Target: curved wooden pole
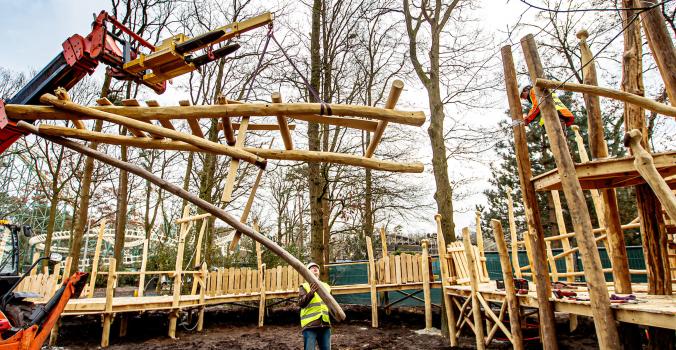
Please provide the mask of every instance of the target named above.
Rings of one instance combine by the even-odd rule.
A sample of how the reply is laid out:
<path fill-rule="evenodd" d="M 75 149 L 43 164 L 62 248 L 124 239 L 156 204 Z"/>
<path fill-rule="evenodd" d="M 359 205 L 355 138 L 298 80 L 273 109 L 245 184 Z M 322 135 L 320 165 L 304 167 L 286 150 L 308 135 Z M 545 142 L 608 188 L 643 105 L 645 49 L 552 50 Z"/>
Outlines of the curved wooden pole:
<path fill-rule="evenodd" d="M 244 147 L 243 150 L 267 159 L 313 162 L 325 162 L 362 167 L 376 170 L 409 173 L 422 173 L 425 168 L 421 162 L 403 163 L 362 157 L 362 156 L 329 152 L 310 151 L 297 149 L 293 150 L 284 150 Z M 46 124 L 41 124 L 39 127 L 40 133 L 44 135 L 69 137 L 87 141 L 95 141 L 103 143 L 151 149 L 159 149 L 181 151 L 206 152 L 217 154 L 226 154 L 220 151 L 205 150 L 185 142 L 166 139 L 141 138 L 129 136 L 123 136 Z"/>
<path fill-rule="evenodd" d="M 422 126 L 426 118 L 422 111 L 400 111 L 368 106 L 337 104 L 301 103 L 272 103 L 262 104 L 244 103 L 241 104 L 177 106 L 147 107 L 107 106 L 96 106 L 90 107 L 96 110 L 120 115 L 143 121 L 152 120 L 165 120 L 195 118 L 215 118 L 249 116 L 275 116 L 282 115 L 293 119 L 297 115 L 346 116 L 369 118 L 413 126 Z M 87 117 L 66 112 L 47 106 L 19 105 L 9 104 L 5 106 L 7 118 L 19 120 L 36 120 L 40 119 L 51 120 L 87 119 Z"/>
<path fill-rule="evenodd" d="M 652 156 L 641 145 L 642 133 L 636 129 L 631 129 L 625 136 L 624 142 L 626 147 L 630 147 L 634 155 L 634 165 L 640 174 L 647 182 L 672 220 L 676 220 L 676 197 L 662 176 L 655 167 Z"/>
<path fill-rule="evenodd" d="M 596 95 L 622 101 L 636 105 L 660 114 L 676 117 L 676 108 L 657 102 L 645 97 L 618 90 L 607 88 L 589 85 L 573 83 L 537 78 L 535 84 L 536 87 L 584 93 Z"/>
<path fill-rule="evenodd" d="M 17 126 L 29 132 L 33 133 L 53 142 L 61 145 L 91 157 L 100 161 L 127 171 L 141 177 L 170 192 L 192 203 L 198 207 L 220 219 L 235 229 L 250 237 L 264 246 L 280 257 L 295 269 L 308 283 L 315 283 L 319 286 L 318 293 L 327 305 L 331 312 L 339 322 L 346 318 L 345 313 L 337 302 L 312 273 L 295 257 L 271 240 L 255 231 L 250 227 L 242 223 L 224 210 L 151 173 L 140 167 L 111 157 L 105 154 L 61 137 L 41 135 L 38 128 L 26 122 L 20 121 Z"/>
<path fill-rule="evenodd" d="M 260 167 L 265 167 L 266 160 L 249 152 L 239 149 L 209 141 L 202 138 L 151 124 L 131 118 L 118 115 L 98 110 L 68 101 L 62 100 L 51 94 L 45 94 L 40 97 L 40 102 L 52 104 L 55 107 L 69 112 L 87 115 L 93 118 L 98 119 L 131 127 L 157 135 L 169 138 L 183 141 L 205 150 L 218 151 L 231 157 L 252 163 Z M 142 107 L 131 107 L 139 110 Z M 154 110 L 162 107 L 153 107 Z"/>

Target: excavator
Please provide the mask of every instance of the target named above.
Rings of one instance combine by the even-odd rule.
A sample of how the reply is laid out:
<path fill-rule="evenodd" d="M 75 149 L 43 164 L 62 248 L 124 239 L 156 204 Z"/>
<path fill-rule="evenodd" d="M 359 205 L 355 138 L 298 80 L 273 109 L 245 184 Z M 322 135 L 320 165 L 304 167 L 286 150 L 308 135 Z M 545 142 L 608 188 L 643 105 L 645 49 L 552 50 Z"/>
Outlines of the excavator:
<path fill-rule="evenodd" d="M 174 78 L 196 70 L 209 63 L 233 53 L 241 47 L 236 43 L 215 47 L 220 43 L 253 29 L 272 24 L 272 14 L 266 13 L 242 21 L 229 24 L 192 38 L 184 34 L 178 34 L 163 40 L 156 46 L 151 44 L 105 11 L 101 11 L 94 19 L 91 33 L 85 36 L 76 34 L 65 40 L 62 45 L 63 50 L 9 100 L 0 100 L 0 154 L 25 134 L 13 121 L 8 119 L 4 110 L 5 104 L 39 104 L 40 95 L 51 93 L 58 88 L 70 89 L 87 75 L 92 75 L 100 62 L 107 66 L 107 74 L 115 79 L 134 82 L 146 86 L 161 95 L 166 89 L 166 82 Z M 78 272 L 66 279 L 47 303 L 38 305 L 29 301 L 36 296 L 29 293 L 16 292 L 16 288 L 37 264 L 47 259 L 51 264 L 61 259 L 56 253 L 37 259 L 23 275 L 18 276 L 18 244 L 10 247 L 12 263 L 11 268 L 0 275 L 0 350 L 36 350 L 41 348 L 70 299 L 79 297 L 88 277 L 86 273 Z M 1 229 L 6 235 L 8 228 L 12 238 L 11 242 L 18 242 L 17 229 L 4 225 Z M 1 254 L 6 252 L 3 245 Z"/>

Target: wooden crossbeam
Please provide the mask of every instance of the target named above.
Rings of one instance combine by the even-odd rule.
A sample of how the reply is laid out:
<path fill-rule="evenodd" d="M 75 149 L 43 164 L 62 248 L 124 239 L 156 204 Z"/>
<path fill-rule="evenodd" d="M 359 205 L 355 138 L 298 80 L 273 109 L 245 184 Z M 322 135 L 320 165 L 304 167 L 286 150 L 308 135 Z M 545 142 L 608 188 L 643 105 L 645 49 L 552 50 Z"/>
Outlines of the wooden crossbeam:
<path fill-rule="evenodd" d="M 221 199 L 222 202 L 230 202 L 236 178 L 237 172 L 239 165 L 239 160 L 234 158 L 230 162 L 229 166 L 229 170 L 227 175 L 226 182 Z M 241 120 L 237 135 L 236 142 L 234 146 L 236 148 L 243 148 L 250 117 L 244 116 Z"/>
<path fill-rule="evenodd" d="M 249 123 L 248 128 L 249 131 L 273 131 L 280 130 L 279 124 L 255 124 Z M 242 125 L 239 123 L 231 123 L 229 127 L 238 129 Z M 223 130 L 224 125 L 221 121 L 218 124 L 218 130 Z M 296 125 L 293 124 L 288 125 L 289 130 L 295 130 Z M 227 144 L 227 139 L 226 142 Z"/>
<path fill-rule="evenodd" d="M 41 102 L 51 104 L 61 109 L 77 113 L 89 115 L 90 117 L 133 127 L 174 139 L 184 141 L 204 150 L 210 150 L 214 152 L 223 152 L 229 155 L 255 164 L 260 167 L 264 167 L 266 163 L 265 160 L 247 151 L 208 141 L 202 138 L 157 126 L 133 119 L 79 105 L 71 102 L 59 100 L 57 97 L 49 94 L 44 94 L 41 98 Z M 161 142 L 164 140 L 152 140 L 156 142 Z"/>
<path fill-rule="evenodd" d="M 123 106 L 132 107 L 140 107 L 141 105 L 138 100 L 134 99 L 125 99 L 121 101 L 123 105 Z M 128 128 L 134 135 L 138 136 L 138 133 L 144 134 L 142 132 L 133 128 Z M 152 137 L 156 139 L 163 139 L 164 137 L 160 135 L 154 134 L 151 133 Z M 153 123 L 149 120 L 145 120 L 148 124 L 152 124 Z M 145 133 L 144 136 L 145 138 Z"/>
<path fill-rule="evenodd" d="M 159 120 L 159 121 L 162 126 L 171 130 L 175 130 L 174 126 L 173 125 L 170 120 Z M 146 103 L 148 106 L 149 107 L 160 107 L 160 104 L 155 100 L 150 100 L 146 101 Z"/>
<path fill-rule="evenodd" d="M 186 119 L 188 123 L 193 135 L 198 136 L 196 137 L 204 138 L 204 135 L 199 124 L 199 118 L 187 117 Z M 191 105 L 189 100 L 179 100 L 179 105 L 184 107 L 188 107 Z"/>
<path fill-rule="evenodd" d="M 219 124 L 219 129 L 224 131 L 224 136 L 228 145 L 233 146 L 235 145 L 236 141 L 234 134 L 233 126 L 229 117 L 225 116 L 220 119 L 223 120 Z M 216 103 L 220 105 L 224 105 L 228 104 L 228 100 L 222 94 L 217 97 Z"/>
<path fill-rule="evenodd" d="M 200 119 L 220 118 L 226 116 L 232 118 L 242 116 L 269 116 L 284 115 L 289 118 L 313 121 L 329 124 L 328 120 L 344 120 L 347 127 L 353 124 L 359 125 L 357 118 L 342 118 L 349 117 L 369 118 L 407 125 L 416 126 L 422 126 L 426 119 L 425 114 L 421 111 L 399 111 L 367 106 L 336 104 L 330 104 L 331 115 L 321 115 L 322 111 L 326 109 L 326 105 L 315 103 L 270 103 L 266 104 L 254 103 L 244 104 L 208 105 L 174 106 L 152 107 L 98 106 L 91 108 L 140 120 L 164 120 L 195 118 Z M 92 118 L 83 115 L 63 111 L 47 106 L 6 104 L 5 109 L 8 118 L 16 120 L 60 120 L 87 119 Z M 376 123 L 369 121 L 371 125 Z"/>
<path fill-rule="evenodd" d="M 381 120 L 379 122 L 366 151 L 364 155 L 368 158 L 372 157 L 383 135 L 385 129 L 389 121 Z M 392 84 L 390 92 L 384 109 L 394 109 L 405 84 L 400 80 L 395 80 Z"/>
<path fill-rule="evenodd" d="M 280 132 L 286 149 L 291 151 L 293 148 L 293 143 L 290 132 L 286 117 L 282 115 L 278 115 L 277 118 Z M 282 98 L 280 92 L 273 92 L 271 98 L 273 103 L 283 103 Z M 376 328 L 377 326 L 377 320 L 376 322 Z"/>
<path fill-rule="evenodd" d="M 348 154 L 301 150 L 297 149 L 291 150 L 283 150 L 246 147 L 242 149 L 266 159 L 285 160 L 309 162 L 325 162 L 355 166 L 384 171 L 415 173 L 421 173 L 424 169 L 423 164 L 418 162 L 408 163 L 374 159 Z M 39 128 L 40 132 L 46 135 L 70 137 L 88 141 L 95 141 L 117 145 L 122 145 L 150 149 L 159 149 L 181 151 L 206 152 L 225 155 L 229 155 L 221 150 L 204 149 L 182 141 L 165 140 L 156 140 L 149 138 L 142 139 L 134 137 L 116 135 L 45 124 L 40 124 Z"/>

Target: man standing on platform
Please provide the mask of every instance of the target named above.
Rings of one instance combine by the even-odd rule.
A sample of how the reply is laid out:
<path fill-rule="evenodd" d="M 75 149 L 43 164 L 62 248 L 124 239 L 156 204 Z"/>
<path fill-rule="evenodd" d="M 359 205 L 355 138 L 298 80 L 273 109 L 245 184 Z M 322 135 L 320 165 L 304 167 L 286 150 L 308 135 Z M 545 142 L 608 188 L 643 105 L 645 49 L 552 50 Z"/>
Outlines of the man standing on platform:
<path fill-rule="evenodd" d="M 301 285 L 299 289 L 299 293 L 298 304 L 301 309 L 300 314 L 301 323 L 304 341 L 304 350 L 314 350 L 318 344 L 320 350 L 330 350 L 331 346 L 331 329 L 329 313 L 329 309 L 317 292 L 319 286 L 313 283 L 312 286 L 306 282 Z M 319 265 L 311 261 L 306 267 L 319 279 Z M 323 282 L 319 282 L 330 292 L 331 292 L 330 286 Z"/>

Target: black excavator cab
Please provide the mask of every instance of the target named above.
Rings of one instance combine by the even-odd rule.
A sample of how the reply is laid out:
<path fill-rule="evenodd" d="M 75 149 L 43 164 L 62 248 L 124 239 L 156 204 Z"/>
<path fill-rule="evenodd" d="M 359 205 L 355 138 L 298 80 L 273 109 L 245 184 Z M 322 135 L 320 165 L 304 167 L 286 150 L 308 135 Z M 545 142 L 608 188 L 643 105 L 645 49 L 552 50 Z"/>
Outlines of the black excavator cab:
<path fill-rule="evenodd" d="M 32 230 L 30 226 L 26 225 L 19 225 L 11 224 L 5 220 L 0 220 L 0 295 L 5 294 L 20 278 L 19 268 L 20 254 L 19 244 L 20 234 L 22 234 L 26 237 L 32 237 Z"/>

